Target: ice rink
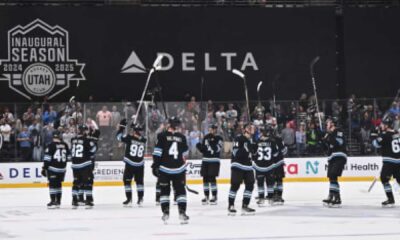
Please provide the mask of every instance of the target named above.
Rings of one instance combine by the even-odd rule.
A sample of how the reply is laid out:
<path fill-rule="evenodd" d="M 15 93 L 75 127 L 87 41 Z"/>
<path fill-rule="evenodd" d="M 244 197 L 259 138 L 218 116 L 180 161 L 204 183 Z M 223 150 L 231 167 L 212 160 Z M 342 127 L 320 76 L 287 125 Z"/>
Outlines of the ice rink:
<path fill-rule="evenodd" d="M 220 185 L 219 202 L 217 206 L 202 206 L 200 202 L 203 194 L 195 195 L 188 193 L 189 198 L 188 213 L 190 220 L 189 225 L 179 225 L 176 206 L 172 206 L 170 224 L 165 226 L 161 220 L 161 209 L 154 204 L 154 187 L 145 188 L 145 202 L 143 207 L 123 208 L 121 203 L 125 199 L 123 187 L 97 187 L 94 191 L 96 208 L 89 210 L 81 209 L 71 210 L 71 188 L 65 188 L 62 208 L 57 210 L 47 210 L 45 206 L 49 200 L 48 189 L 43 188 L 33 189 L 0 189 L 0 239 L 55 239 L 59 240 L 90 239 L 105 239 L 109 240 L 126 239 L 188 239 L 193 240 L 258 239 L 361 239 L 365 240 L 374 239 L 400 239 L 400 208 L 383 209 L 380 204 L 385 198 L 382 186 L 378 182 L 371 193 L 365 193 L 370 183 L 366 182 L 348 182 L 341 184 L 343 205 L 340 209 L 323 208 L 321 200 L 327 196 L 328 183 L 285 183 L 285 190 L 284 197 L 286 201 L 285 206 L 265 207 L 261 208 L 257 207 L 253 198 L 251 204 L 257 211 L 255 216 L 227 216 L 227 197 L 228 185 Z M 236 207 L 240 210 L 241 193 L 236 200 Z M 191 185 L 195 189 L 201 191 L 201 185 Z M 400 200 L 397 192 L 395 197 Z"/>

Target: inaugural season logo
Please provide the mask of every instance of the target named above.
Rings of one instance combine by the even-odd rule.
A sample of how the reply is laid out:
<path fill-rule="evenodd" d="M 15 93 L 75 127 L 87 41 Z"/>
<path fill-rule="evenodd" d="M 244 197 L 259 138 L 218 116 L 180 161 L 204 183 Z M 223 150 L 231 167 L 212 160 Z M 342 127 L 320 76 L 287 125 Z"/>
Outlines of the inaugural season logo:
<path fill-rule="evenodd" d="M 70 81 L 77 81 L 86 80 L 83 71 L 85 64 L 79 62 L 75 59 L 70 59 L 69 54 L 69 38 L 68 31 L 57 25 L 52 26 L 39 19 L 37 19 L 25 26 L 19 25 L 8 31 L 8 59 L 0 59 L 0 80 L 8 81 L 10 88 L 28 99 L 32 99 L 32 97 L 41 97 L 46 96 L 50 99 L 59 94 L 70 86 Z"/>

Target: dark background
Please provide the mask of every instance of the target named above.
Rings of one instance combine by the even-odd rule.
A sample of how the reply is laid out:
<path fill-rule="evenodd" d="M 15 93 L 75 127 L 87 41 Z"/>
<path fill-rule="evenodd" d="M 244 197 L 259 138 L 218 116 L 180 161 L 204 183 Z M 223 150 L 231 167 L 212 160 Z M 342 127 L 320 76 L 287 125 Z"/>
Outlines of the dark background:
<path fill-rule="evenodd" d="M 70 42 L 70 57 L 87 64 L 84 70 L 87 81 L 81 82 L 79 89 L 73 86 L 55 98 L 54 101 L 64 101 L 74 94 L 83 101 L 87 100 L 89 95 L 93 95 L 96 101 L 105 101 L 127 99 L 139 99 L 146 79 L 146 74 L 121 74 L 121 68 L 134 49 L 146 67 L 154 61 L 156 52 L 169 52 L 175 57 L 175 67 L 167 72 L 160 72 L 155 75 L 163 87 L 166 101 L 181 101 L 186 92 L 199 97 L 201 78 L 205 79 L 205 98 L 217 101 L 244 100 L 243 85 L 240 79 L 224 69 L 226 59 L 218 56 L 221 52 L 238 52 L 232 67 L 240 68 L 246 52 L 253 52 L 260 71 L 246 71 L 251 99 L 256 99 L 256 85 L 263 80 L 262 99 L 269 99 L 272 95 L 272 81 L 278 73 L 280 77 L 274 87 L 278 100 L 298 98 L 302 92 L 313 93 L 309 70 L 310 61 L 317 55 L 322 56 L 315 68 L 319 98 L 338 98 L 336 63 L 336 44 L 335 36 L 338 27 L 335 23 L 335 12 L 333 8 L 278 9 L 248 8 L 151 8 L 128 6 L 107 6 L 103 7 L 0 7 L 0 59 L 7 58 L 7 31 L 17 25 L 26 25 L 38 17 L 50 25 L 59 25 L 69 32 Z M 345 82 L 346 94 L 355 93 L 359 96 L 368 97 L 385 97 L 394 95 L 398 86 L 400 55 L 400 35 L 397 26 L 400 21 L 400 9 L 375 9 L 346 9 L 344 17 Z M 196 72 L 181 72 L 181 52 L 196 52 Z M 8 83 L 0 80 L 0 102 L 27 101 L 7 87 Z M 211 63 L 218 66 L 219 70 L 215 72 L 204 72 L 204 52 L 211 53 Z M 150 85 L 154 87 L 154 80 Z"/>

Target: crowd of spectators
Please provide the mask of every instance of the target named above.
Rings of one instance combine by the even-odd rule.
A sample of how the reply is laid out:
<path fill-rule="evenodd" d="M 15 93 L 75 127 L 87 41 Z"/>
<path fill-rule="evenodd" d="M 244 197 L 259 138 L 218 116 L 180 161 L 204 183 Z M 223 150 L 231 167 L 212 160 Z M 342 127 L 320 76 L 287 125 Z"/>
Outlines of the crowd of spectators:
<path fill-rule="evenodd" d="M 162 104 L 149 102 L 138 117 L 138 121 L 147 127 L 145 133 L 148 140 L 147 154 L 151 153 L 152 149 L 156 140 L 156 135 L 164 129 L 166 121 L 164 111 L 170 116 L 178 116 L 182 121 L 182 133 L 186 135 L 189 146 L 188 157 L 199 159 L 200 155 L 195 146 L 206 135 L 211 124 L 216 124 L 218 128 L 217 133 L 223 137 L 224 141 L 223 156 L 229 157 L 234 137 L 241 132 L 243 125 L 250 120 L 256 127 L 256 138 L 259 134 L 259 128 L 266 123 L 273 125 L 289 150 L 289 157 L 314 156 L 324 155 L 324 149 L 321 143 L 321 139 L 324 134 L 324 122 L 327 117 L 334 117 L 339 119 L 340 127 L 344 129 L 351 146 L 356 146 L 352 154 L 373 154 L 374 150 L 371 146 L 371 134 L 379 125 L 384 114 L 389 113 L 395 117 L 395 129 L 400 129 L 400 101 L 365 99 L 358 99 L 353 95 L 346 100 L 340 101 L 320 101 L 320 114 L 316 111 L 315 97 L 302 94 L 298 101 L 273 102 L 273 101 L 251 104 L 251 116 L 248 115 L 245 103 L 215 103 L 210 100 L 202 103 L 198 102 L 194 96 L 188 97 L 186 102 L 170 102 L 165 104 L 165 111 Z M 73 101 L 69 103 L 55 104 L 46 103 L 28 105 L 0 105 L 0 132 L 3 142 L 0 152 L 0 161 L 41 161 L 44 147 L 52 141 L 52 133 L 56 130 L 61 131 L 63 139 L 69 146 L 79 124 L 85 124 L 91 128 L 99 128 L 101 133 L 99 144 L 98 160 L 121 160 L 124 146 L 116 141 L 115 134 L 121 119 L 125 118 L 132 119 L 136 114 L 136 105 L 127 102 L 121 103 L 79 103 Z"/>

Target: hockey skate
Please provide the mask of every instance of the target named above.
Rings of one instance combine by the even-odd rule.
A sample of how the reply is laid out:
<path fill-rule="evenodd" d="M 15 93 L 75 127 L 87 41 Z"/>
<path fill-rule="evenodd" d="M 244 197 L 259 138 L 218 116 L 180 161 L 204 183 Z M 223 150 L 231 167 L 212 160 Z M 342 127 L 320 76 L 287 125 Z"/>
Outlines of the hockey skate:
<path fill-rule="evenodd" d="M 73 200 L 72 203 L 72 209 L 77 209 L 79 206 L 79 204 L 77 200 Z"/>
<path fill-rule="evenodd" d="M 138 207 L 143 207 L 143 199 L 141 198 L 139 199 L 138 199 L 137 203 Z"/>
<path fill-rule="evenodd" d="M 127 200 L 123 202 L 123 206 L 126 207 L 132 207 L 132 203 L 131 199 L 127 199 Z"/>
<path fill-rule="evenodd" d="M 249 207 L 247 206 L 249 205 L 243 205 L 242 207 L 242 211 L 241 215 L 255 215 L 255 210 Z"/>
<path fill-rule="evenodd" d="M 210 201 L 209 200 L 210 205 L 217 205 L 217 197 L 215 196 L 213 196 Z"/>
<path fill-rule="evenodd" d="M 237 212 L 235 208 L 234 209 L 234 205 L 230 205 L 228 208 L 228 216 L 235 216 Z"/>
<path fill-rule="evenodd" d="M 258 198 L 257 202 L 256 202 L 259 207 L 264 207 L 265 205 L 265 199 L 263 198 Z"/>
<path fill-rule="evenodd" d="M 186 214 L 185 212 L 180 212 L 179 216 L 180 222 L 183 226 L 183 224 L 188 224 L 189 218 Z"/>
<path fill-rule="evenodd" d="M 284 201 L 282 197 L 277 195 L 273 197 L 271 201 L 271 205 L 274 206 L 279 206 L 284 204 Z"/>
<path fill-rule="evenodd" d="M 210 198 L 206 197 L 205 198 L 201 200 L 203 206 L 204 205 L 208 205 L 209 203 L 209 199 Z"/>
<path fill-rule="evenodd" d="M 85 209 L 91 209 L 95 206 L 94 205 L 93 201 L 86 200 L 85 205 Z"/>
<path fill-rule="evenodd" d="M 162 220 L 166 226 L 168 224 L 169 216 L 169 211 L 168 213 L 167 211 L 163 213 Z"/>
<path fill-rule="evenodd" d="M 47 206 L 48 209 L 56 209 L 57 207 L 57 206 L 56 202 L 52 201 L 48 203 Z"/>
<path fill-rule="evenodd" d="M 393 198 L 390 198 L 386 200 L 387 201 L 382 202 L 382 207 L 385 208 L 391 208 L 395 207 L 395 202 Z"/>
<path fill-rule="evenodd" d="M 331 194 L 330 194 L 329 195 L 326 199 L 322 200 L 324 206 L 327 207 L 330 205 L 333 199 L 333 195 Z"/>

